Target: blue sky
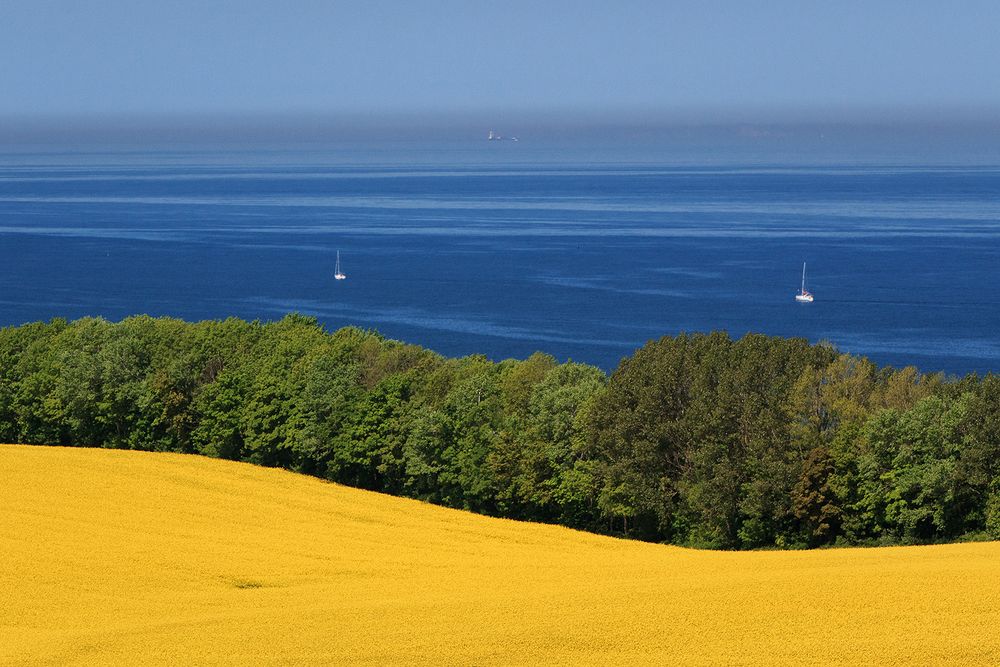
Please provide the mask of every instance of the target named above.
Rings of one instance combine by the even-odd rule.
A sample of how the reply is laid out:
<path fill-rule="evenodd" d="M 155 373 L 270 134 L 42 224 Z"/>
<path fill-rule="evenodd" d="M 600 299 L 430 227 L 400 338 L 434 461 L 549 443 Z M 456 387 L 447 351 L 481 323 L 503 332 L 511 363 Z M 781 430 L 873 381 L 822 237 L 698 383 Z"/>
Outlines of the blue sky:
<path fill-rule="evenodd" d="M 225 113 L 444 113 L 486 110 L 571 111 L 582 114 L 713 114 L 728 118 L 836 114 L 864 116 L 871 113 L 987 115 L 1000 108 L 1000 3 L 971 0 L 956 3 L 911 1 L 627 2 L 529 2 L 419 1 L 409 2 L 114 0 L 95 1 L 1 0 L 0 5 L 0 114 Z"/>

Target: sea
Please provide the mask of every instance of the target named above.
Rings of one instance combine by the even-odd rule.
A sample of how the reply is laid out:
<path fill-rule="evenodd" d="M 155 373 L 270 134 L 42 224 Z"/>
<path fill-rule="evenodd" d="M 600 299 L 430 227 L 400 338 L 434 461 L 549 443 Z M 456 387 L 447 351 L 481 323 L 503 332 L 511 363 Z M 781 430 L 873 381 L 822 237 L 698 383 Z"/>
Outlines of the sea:
<path fill-rule="evenodd" d="M 413 142 L 331 145 L 42 146 L 0 151 L 0 325 L 95 315 L 114 321 L 138 313 L 198 320 L 230 317 L 273 321 L 292 311 L 316 317 L 327 328 L 359 326 L 451 356 L 484 354 L 493 359 L 524 358 L 537 350 L 610 370 L 648 340 L 684 332 L 726 331 L 735 338 L 751 332 L 821 341 L 885 364 L 957 375 L 1000 371 L 1000 165 L 880 160 L 802 160 L 616 148 L 475 139 L 450 145 Z M 804 263 L 812 304 L 796 303 Z M 346 280 L 332 278 L 338 250 Z"/>

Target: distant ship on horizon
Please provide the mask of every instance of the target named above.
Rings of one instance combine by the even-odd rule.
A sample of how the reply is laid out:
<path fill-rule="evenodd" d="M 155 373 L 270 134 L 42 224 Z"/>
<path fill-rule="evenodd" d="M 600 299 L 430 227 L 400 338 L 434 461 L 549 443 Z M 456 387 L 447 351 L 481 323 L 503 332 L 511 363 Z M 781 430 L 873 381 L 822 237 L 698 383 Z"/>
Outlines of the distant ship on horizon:
<path fill-rule="evenodd" d="M 501 141 L 508 140 L 516 142 L 520 140 L 515 136 L 507 138 L 499 134 L 494 132 L 494 130 L 490 129 L 488 135 L 488 141 Z"/>

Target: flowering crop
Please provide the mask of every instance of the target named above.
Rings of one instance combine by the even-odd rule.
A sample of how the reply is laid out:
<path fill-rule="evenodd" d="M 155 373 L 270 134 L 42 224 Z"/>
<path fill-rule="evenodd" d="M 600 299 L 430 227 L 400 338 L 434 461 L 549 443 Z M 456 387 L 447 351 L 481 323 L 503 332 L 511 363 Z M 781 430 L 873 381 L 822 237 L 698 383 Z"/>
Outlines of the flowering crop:
<path fill-rule="evenodd" d="M 331 484 L 289 472 L 191 456 L 110 450 L 0 446 L 0 663 L 147 664 L 605 664 L 829 664 L 1000 664 L 1000 543 L 797 552 L 706 552 L 607 538 L 556 527 L 499 520 Z"/>

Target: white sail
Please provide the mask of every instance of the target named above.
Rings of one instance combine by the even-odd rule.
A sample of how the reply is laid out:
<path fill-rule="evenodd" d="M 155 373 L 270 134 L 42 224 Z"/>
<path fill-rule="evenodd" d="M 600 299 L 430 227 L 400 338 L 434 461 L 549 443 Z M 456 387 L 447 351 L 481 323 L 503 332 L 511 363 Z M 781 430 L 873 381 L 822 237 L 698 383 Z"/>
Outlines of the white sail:
<path fill-rule="evenodd" d="M 815 300 L 812 294 L 806 290 L 805 286 L 806 274 L 806 262 L 803 262 L 803 266 L 801 284 L 800 292 L 795 297 L 796 301 L 800 302 L 811 303 Z"/>
<path fill-rule="evenodd" d="M 341 267 L 340 256 L 340 252 L 338 249 L 337 254 L 335 272 L 334 276 L 336 280 L 342 280 L 346 279 L 346 275 L 342 272 Z"/>

